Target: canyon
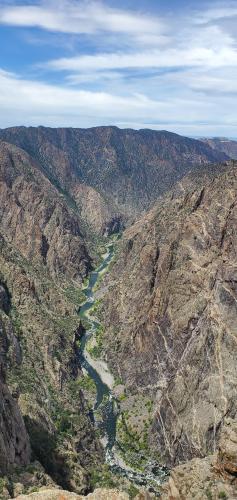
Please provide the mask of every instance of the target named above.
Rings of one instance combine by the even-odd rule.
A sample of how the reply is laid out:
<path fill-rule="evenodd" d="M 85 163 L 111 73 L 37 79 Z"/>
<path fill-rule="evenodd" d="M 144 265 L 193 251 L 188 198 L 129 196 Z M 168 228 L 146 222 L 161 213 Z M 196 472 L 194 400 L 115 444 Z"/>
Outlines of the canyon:
<path fill-rule="evenodd" d="M 201 165 L 223 161 L 229 157 L 221 151 L 216 151 L 207 144 L 165 131 L 142 130 L 138 131 L 128 129 L 122 130 L 116 127 L 97 127 L 89 129 L 55 129 L 43 127 L 16 127 L 0 130 L 0 140 L 8 142 L 22 149 L 34 159 L 38 168 L 62 194 L 67 197 L 68 202 L 77 207 L 87 229 L 95 233 L 111 233 L 134 221 L 143 211 L 148 209 L 154 201 L 192 168 L 197 168 Z"/>
<path fill-rule="evenodd" d="M 122 461 L 127 467 L 144 468 L 149 461 L 173 468 L 170 478 L 160 490 L 161 498 L 217 498 L 221 491 L 228 498 L 236 498 L 236 343 L 236 219 L 237 165 L 226 153 L 200 141 L 165 132 L 122 130 L 112 127 L 99 127 L 92 129 L 58 129 L 17 127 L 0 131 L 0 322 L 1 326 L 0 375 L 1 406 L 0 425 L 0 498 L 41 498 L 46 487 L 50 498 L 83 498 L 104 498 L 103 487 L 111 488 L 110 498 L 154 498 L 155 492 L 140 491 L 128 481 L 111 472 L 105 462 L 105 451 L 99 430 L 92 418 L 96 389 L 81 363 L 81 349 L 88 323 L 79 313 L 86 301 L 87 280 L 100 265 L 113 233 L 121 233 L 115 244 L 115 252 L 106 273 L 102 273 L 94 291 L 95 299 L 93 312 L 102 324 L 89 350 L 93 359 L 106 364 L 113 379 L 113 394 L 119 406 L 116 437 Z"/>

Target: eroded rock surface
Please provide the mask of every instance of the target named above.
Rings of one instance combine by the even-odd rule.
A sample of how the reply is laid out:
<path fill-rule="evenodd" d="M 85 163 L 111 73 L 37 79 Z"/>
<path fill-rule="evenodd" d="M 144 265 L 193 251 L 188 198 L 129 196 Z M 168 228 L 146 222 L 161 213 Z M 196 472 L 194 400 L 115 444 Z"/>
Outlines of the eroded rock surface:
<path fill-rule="evenodd" d="M 219 448 L 218 452 L 211 456 L 201 459 L 196 458 L 182 465 L 178 466 L 172 470 L 168 483 L 162 487 L 161 500 L 186 500 L 210 498 L 214 500 L 221 499 L 237 499 L 237 423 L 228 418 L 221 433 Z"/>
<path fill-rule="evenodd" d="M 30 462 L 31 456 L 30 444 L 23 419 L 17 402 L 12 396 L 6 384 L 6 371 L 8 347 L 8 332 L 12 329 L 12 325 L 9 319 L 5 314 L 4 309 L 0 308 L 0 474 L 3 475 L 10 473 L 13 466 L 25 466 Z M 8 295 L 5 287 L 5 300 L 1 291 L 2 305 L 6 303 Z"/>
<path fill-rule="evenodd" d="M 0 141 L 0 230 L 7 240 L 20 250 L 21 254 L 31 262 L 39 263 L 47 266 L 52 275 L 62 275 L 82 281 L 91 268 L 91 260 L 83 238 L 84 234 L 80 223 L 79 214 L 75 214 L 68 206 L 65 199 L 39 170 L 34 160 L 22 150 L 12 145 Z"/>
<path fill-rule="evenodd" d="M 102 465 L 103 451 L 96 437 L 80 382 L 83 375 L 78 360 L 78 343 L 82 327 L 77 312 L 83 296 L 80 287 L 92 264 L 84 237 L 80 216 L 38 168 L 35 161 L 24 151 L 15 146 L 0 142 L 0 323 L 1 335 L 0 400 L 0 444 L 1 472 L 7 476 L 1 483 L 5 484 L 6 495 L 19 484 L 19 490 L 22 484 L 27 491 L 38 484 L 44 485 L 41 472 L 32 473 L 29 482 L 17 478 L 16 466 L 21 476 L 23 466 L 28 466 L 30 461 L 37 459 L 47 473 L 58 485 L 80 493 L 86 493 L 90 488 L 90 477 L 93 470 Z M 9 484 L 9 473 L 13 479 Z"/>
<path fill-rule="evenodd" d="M 154 404 L 153 423 L 150 433 L 150 445 L 155 447 L 167 465 L 173 465 L 195 457 L 202 457 L 217 450 L 220 432 L 225 416 L 236 418 L 237 367 L 236 363 L 237 345 L 237 268 L 236 264 L 237 232 L 237 165 L 231 162 L 225 165 L 205 169 L 198 176 L 191 174 L 176 186 L 175 191 L 162 199 L 151 211 L 124 233 L 119 252 L 111 273 L 110 284 L 104 307 L 106 322 L 104 345 L 111 368 L 127 387 L 127 395 L 136 394 L 151 398 Z"/>
<path fill-rule="evenodd" d="M 83 496 L 63 490 L 58 490 L 56 489 L 50 490 L 43 489 L 38 492 L 27 495 L 21 495 L 15 498 L 18 500 L 26 500 L 30 499 L 35 500 L 71 500 L 75 499 L 79 500 L 83 500 L 86 498 L 89 500 L 129 500 L 128 494 L 121 492 L 117 490 L 101 489 L 97 489 L 92 493 L 86 496 L 87 497 Z"/>

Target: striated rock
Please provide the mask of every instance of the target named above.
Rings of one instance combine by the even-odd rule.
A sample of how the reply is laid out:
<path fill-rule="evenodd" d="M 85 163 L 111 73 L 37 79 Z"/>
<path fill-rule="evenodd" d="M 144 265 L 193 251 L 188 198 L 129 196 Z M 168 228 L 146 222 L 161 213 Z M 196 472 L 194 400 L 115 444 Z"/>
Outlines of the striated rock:
<path fill-rule="evenodd" d="M 172 470 L 168 483 L 163 484 L 161 498 L 163 500 L 186 500 L 209 498 L 216 500 L 220 498 L 229 499 L 237 499 L 237 470 L 236 466 L 237 444 L 237 423 L 229 419 L 225 423 L 220 438 L 219 451 L 214 455 L 201 459 L 194 459 L 187 463 L 179 466 Z"/>
<path fill-rule="evenodd" d="M 99 232 L 113 231 L 129 221 L 133 221 L 144 209 L 148 209 L 158 196 L 166 191 L 178 180 L 182 178 L 191 168 L 205 164 L 226 160 L 227 156 L 220 151 L 216 151 L 208 145 L 200 141 L 179 136 L 169 132 L 163 131 L 120 129 L 116 127 L 97 127 L 89 129 L 61 128 L 55 129 L 43 127 L 15 127 L 0 131 L 0 138 L 18 146 L 28 152 L 37 162 L 38 167 L 44 174 L 61 192 L 66 194 L 72 202 L 76 203 L 86 224 L 94 231 Z M 116 226 L 112 222 L 116 220 Z"/>
<path fill-rule="evenodd" d="M 28 154 L 13 145 L 0 142 L 0 224 L 1 232 L 7 240 L 20 250 L 21 254 L 27 259 L 47 266 L 52 274 L 62 275 L 82 281 L 91 267 L 91 260 L 84 242 L 80 224 L 79 216 L 69 209 L 63 197 L 57 190 L 39 170 L 36 164 Z"/>
<path fill-rule="evenodd" d="M 237 347 L 237 313 L 236 262 L 237 234 L 235 229 L 237 225 L 237 164 L 231 162 L 224 165 L 208 168 L 197 174 L 191 174 L 177 185 L 174 192 L 162 198 L 154 208 L 132 227 L 125 232 L 109 279 L 110 287 L 104 302 L 105 328 L 104 348 L 110 367 L 126 386 L 127 396 L 139 394 L 153 401 L 153 424 L 150 430 L 150 445 L 156 448 L 166 464 L 172 465 L 213 452 L 217 449 L 220 433 L 225 415 L 237 419 L 236 397 L 237 383 L 236 361 Z"/>
<path fill-rule="evenodd" d="M 7 475 L 14 466 L 24 466 L 36 458 L 56 483 L 65 488 L 81 493 L 89 492 L 91 471 L 100 467 L 103 459 L 103 451 L 95 435 L 86 401 L 80 388 L 80 380 L 83 375 L 79 366 L 77 341 L 80 324 L 77 312 L 83 295 L 79 287 L 92 265 L 85 241 L 80 217 L 78 211 L 69 206 L 66 199 L 38 168 L 36 162 L 24 151 L 10 144 L 0 143 L 0 306 L 2 310 L 0 351 L 5 355 L 5 362 L 1 364 L 0 377 L 1 406 L 0 419 L 0 444 L 1 472 Z M 37 472 L 33 477 L 34 484 L 26 485 L 26 490 L 41 484 Z M 16 476 L 13 484 L 24 484 Z M 6 478 L 6 489 L 11 492 L 12 485 L 8 485 Z M 30 444 L 32 452 L 30 457 Z"/>

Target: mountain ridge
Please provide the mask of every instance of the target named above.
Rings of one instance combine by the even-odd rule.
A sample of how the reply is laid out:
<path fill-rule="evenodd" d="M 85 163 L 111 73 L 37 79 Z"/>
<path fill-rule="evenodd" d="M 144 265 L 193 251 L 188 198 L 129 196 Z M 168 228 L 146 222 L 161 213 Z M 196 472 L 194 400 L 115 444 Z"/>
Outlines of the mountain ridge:
<path fill-rule="evenodd" d="M 151 207 L 155 200 L 191 169 L 196 168 L 203 164 L 213 163 L 226 160 L 228 158 L 224 153 L 217 151 L 202 142 L 191 139 L 166 131 L 154 131 L 147 129 L 136 130 L 113 127 L 95 127 L 90 129 L 33 127 L 16 127 L 0 130 L 0 138 L 23 149 L 37 161 L 38 167 L 55 186 L 70 197 L 83 215 L 85 221 L 94 232 L 103 233 L 114 231 L 132 222 L 145 210 Z"/>

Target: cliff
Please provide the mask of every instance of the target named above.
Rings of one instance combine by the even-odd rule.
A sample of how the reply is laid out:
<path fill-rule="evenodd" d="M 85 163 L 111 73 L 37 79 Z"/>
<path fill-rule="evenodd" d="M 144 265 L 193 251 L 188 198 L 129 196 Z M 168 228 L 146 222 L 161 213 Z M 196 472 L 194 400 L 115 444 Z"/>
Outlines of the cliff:
<path fill-rule="evenodd" d="M 124 233 L 116 259 L 111 271 L 103 311 L 105 322 L 104 349 L 111 368 L 125 385 L 127 401 L 126 421 L 131 423 L 135 407 L 137 414 L 137 422 L 144 417 L 144 400 L 150 398 L 153 417 L 149 432 L 149 446 L 156 449 L 166 464 L 174 465 L 194 457 L 202 457 L 215 451 L 225 416 L 236 419 L 236 326 L 237 322 L 236 295 L 236 273 L 237 163 L 230 163 L 210 167 L 186 177 L 148 213 Z M 136 399 L 140 400 L 140 405 L 133 406 Z"/>
<path fill-rule="evenodd" d="M 83 376 L 78 359 L 78 343 L 83 330 L 77 312 L 82 299 L 81 284 L 92 266 L 79 215 L 67 202 L 57 189 L 39 170 L 34 160 L 22 150 L 6 143 L 0 143 L 0 292 L 1 326 L 1 363 L 0 386 L 1 396 L 0 437 L 1 473 L 6 476 L 0 485 L 0 496 L 7 498 L 7 490 L 11 495 L 18 491 L 29 491 L 38 485 L 53 484 L 49 476 L 60 486 L 84 494 L 91 489 L 91 474 L 103 465 L 103 453 L 89 416 L 89 407 L 84 397 L 81 380 Z M 39 461 L 43 467 L 39 468 Z"/>
<path fill-rule="evenodd" d="M 29 464 L 31 455 L 29 440 L 23 420 L 17 402 L 12 396 L 6 384 L 6 372 L 8 351 L 10 346 L 15 348 L 15 354 L 17 357 L 18 351 L 17 337 L 15 337 L 13 325 L 9 315 L 11 307 L 11 300 L 9 292 L 5 284 L 1 280 L 0 285 L 0 329 L 1 333 L 0 346 L 0 475 L 8 474 L 11 470 L 13 465 L 22 466 L 26 466 Z"/>

